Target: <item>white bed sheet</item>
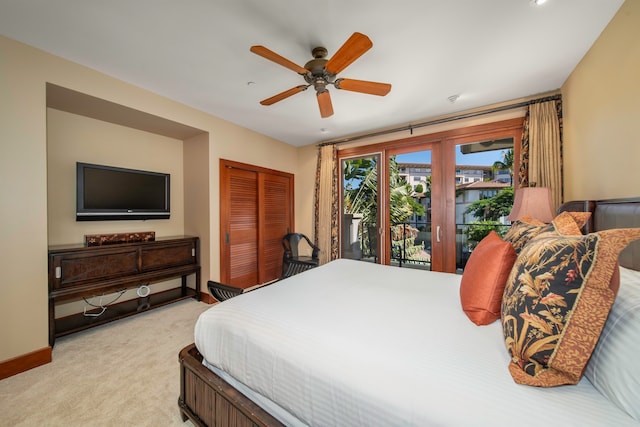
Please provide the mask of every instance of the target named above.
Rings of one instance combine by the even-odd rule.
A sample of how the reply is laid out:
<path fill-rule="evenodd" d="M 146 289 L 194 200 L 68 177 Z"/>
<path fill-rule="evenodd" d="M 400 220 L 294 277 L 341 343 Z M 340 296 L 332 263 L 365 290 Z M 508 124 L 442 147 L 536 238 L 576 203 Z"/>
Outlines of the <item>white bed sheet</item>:
<path fill-rule="evenodd" d="M 469 321 L 459 305 L 459 275 L 383 266 L 349 260 L 338 260 L 216 305 L 201 315 L 195 327 L 195 342 L 206 363 L 227 373 L 249 389 L 288 412 L 289 416 L 278 415 L 274 406 L 265 408 L 289 425 L 338 426 L 534 426 L 549 424 L 571 426 L 640 425 L 604 397 L 585 378 L 577 385 L 545 389 L 515 384 L 507 369 L 509 358 L 503 340 L 500 321 L 481 328 Z"/>

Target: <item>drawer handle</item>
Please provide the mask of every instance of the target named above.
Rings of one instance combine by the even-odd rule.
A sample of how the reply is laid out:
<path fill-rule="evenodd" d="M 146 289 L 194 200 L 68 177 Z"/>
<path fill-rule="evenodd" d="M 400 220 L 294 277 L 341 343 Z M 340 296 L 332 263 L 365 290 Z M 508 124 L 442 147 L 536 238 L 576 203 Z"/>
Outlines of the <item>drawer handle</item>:
<path fill-rule="evenodd" d="M 61 277 L 61 267 L 59 266 L 58 265 L 55 269 L 55 277 L 56 279 L 60 279 Z"/>

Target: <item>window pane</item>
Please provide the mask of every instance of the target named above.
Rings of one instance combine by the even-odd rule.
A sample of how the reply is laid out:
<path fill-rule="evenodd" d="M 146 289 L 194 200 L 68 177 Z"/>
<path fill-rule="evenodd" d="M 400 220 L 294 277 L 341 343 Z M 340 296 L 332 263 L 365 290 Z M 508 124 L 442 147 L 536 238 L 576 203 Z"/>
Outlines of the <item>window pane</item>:
<path fill-rule="evenodd" d="M 378 223 L 378 184 L 379 162 L 378 155 L 369 156 L 342 160 L 342 195 L 343 199 L 342 206 L 341 243 L 342 241 L 341 257 L 371 262 L 379 262 Z"/>
<path fill-rule="evenodd" d="M 499 140 L 480 142 L 456 146 L 456 267 L 458 272 L 462 272 L 471 253 L 480 240 L 493 230 L 503 235 L 510 224 L 506 219 L 513 204 L 513 171 L 514 163 L 513 138 Z"/>
<path fill-rule="evenodd" d="M 431 270 L 431 241 L 431 150 L 423 151 L 401 154 L 389 157 L 390 243 L 390 264 L 402 267 L 410 267 Z"/>

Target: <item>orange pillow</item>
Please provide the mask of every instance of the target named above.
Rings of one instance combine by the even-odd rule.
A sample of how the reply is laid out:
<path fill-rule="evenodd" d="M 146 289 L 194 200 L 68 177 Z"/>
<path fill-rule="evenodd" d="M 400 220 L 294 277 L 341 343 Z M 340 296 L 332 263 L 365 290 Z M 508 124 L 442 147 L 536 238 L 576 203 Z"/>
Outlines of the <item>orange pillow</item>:
<path fill-rule="evenodd" d="M 487 325 L 500 318 L 502 298 L 504 289 L 509 275 L 516 258 L 516 253 L 512 245 L 508 242 L 503 241 L 495 231 L 491 231 L 474 249 L 466 265 L 462 276 L 460 288 L 460 297 L 463 310 L 472 322 L 478 325 Z"/>

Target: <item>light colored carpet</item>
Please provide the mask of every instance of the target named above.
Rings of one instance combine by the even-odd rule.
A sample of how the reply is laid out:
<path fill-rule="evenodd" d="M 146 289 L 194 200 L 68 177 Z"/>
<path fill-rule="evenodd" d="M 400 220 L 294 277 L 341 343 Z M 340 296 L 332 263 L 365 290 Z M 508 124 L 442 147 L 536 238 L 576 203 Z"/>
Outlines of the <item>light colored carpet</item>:
<path fill-rule="evenodd" d="M 194 341 L 193 330 L 198 315 L 212 306 L 193 300 L 186 300 L 98 327 L 57 339 L 53 351 L 53 362 L 0 381 L 0 426 L 193 426 L 190 422 L 182 423 L 177 404 L 180 384 L 178 354 L 181 349 Z"/>

